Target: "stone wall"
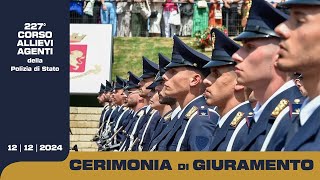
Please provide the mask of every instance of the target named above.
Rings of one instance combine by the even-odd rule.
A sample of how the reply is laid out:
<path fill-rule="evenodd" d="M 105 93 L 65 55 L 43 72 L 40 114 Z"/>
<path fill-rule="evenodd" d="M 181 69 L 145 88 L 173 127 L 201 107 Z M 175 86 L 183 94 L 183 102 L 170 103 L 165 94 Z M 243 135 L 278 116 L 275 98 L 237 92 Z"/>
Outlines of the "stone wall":
<path fill-rule="evenodd" d="M 102 111 L 102 107 L 70 107 L 70 126 L 72 133 L 71 135 L 70 133 L 70 147 L 72 147 L 76 144 L 77 144 L 79 151 L 97 151 L 97 146 L 95 142 L 91 141 L 95 134 L 97 133 L 98 129 L 100 116 Z"/>

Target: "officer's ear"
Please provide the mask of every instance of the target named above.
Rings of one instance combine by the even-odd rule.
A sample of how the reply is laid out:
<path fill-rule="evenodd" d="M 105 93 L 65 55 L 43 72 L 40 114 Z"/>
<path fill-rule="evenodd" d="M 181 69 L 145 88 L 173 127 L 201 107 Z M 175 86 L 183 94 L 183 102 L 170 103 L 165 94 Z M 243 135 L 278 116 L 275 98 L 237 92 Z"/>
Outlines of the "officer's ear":
<path fill-rule="evenodd" d="M 297 87 L 300 88 L 302 85 L 300 79 L 296 79 L 294 80 Z"/>
<path fill-rule="evenodd" d="M 192 87 L 197 85 L 201 83 L 202 83 L 202 78 L 200 74 L 196 73 L 191 77 L 190 86 Z"/>
<path fill-rule="evenodd" d="M 236 84 L 234 89 L 236 90 L 234 91 L 240 91 L 244 90 L 245 87 L 243 85 L 237 84 Z"/>
<path fill-rule="evenodd" d="M 144 98 L 139 95 L 138 97 L 138 101 L 139 103 L 143 103 L 144 102 Z"/>

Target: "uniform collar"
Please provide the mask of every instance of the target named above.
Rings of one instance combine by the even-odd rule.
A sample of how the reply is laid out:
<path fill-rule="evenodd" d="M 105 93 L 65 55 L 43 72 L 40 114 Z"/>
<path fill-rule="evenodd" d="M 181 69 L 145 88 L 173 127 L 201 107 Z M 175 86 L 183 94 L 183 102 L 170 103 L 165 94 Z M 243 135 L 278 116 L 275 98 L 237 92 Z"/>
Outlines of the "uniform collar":
<path fill-rule="evenodd" d="M 243 105 L 248 103 L 250 102 L 247 101 L 243 102 L 239 104 L 226 113 L 226 114 L 218 120 L 219 129 L 220 128 L 222 127 L 224 123 L 228 118 L 231 114 L 232 113 L 237 109 Z"/>
<path fill-rule="evenodd" d="M 122 110 L 124 106 L 125 105 L 121 105 L 121 107 L 120 105 L 118 111 L 119 113 L 121 109 Z"/>
<path fill-rule="evenodd" d="M 198 99 L 204 96 L 202 95 L 201 95 L 197 97 L 192 100 L 180 111 L 178 115 L 178 118 L 179 120 L 182 114 L 186 108 L 187 107 L 193 102 Z"/>
<path fill-rule="evenodd" d="M 171 116 L 171 120 L 179 113 L 181 109 L 179 105 L 178 107 L 175 108 L 172 112 Z"/>
<path fill-rule="evenodd" d="M 254 121 L 257 122 L 260 117 L 261 114 L 270 101 L 278 95 L 284 91 L 294 86 L 295 86 L 295 84 L 293 80 L 291 80 L 287 82 L 280 87 L 263 105 L 262 106 L 260 102 L 258 102 L 256 106 L 253 110 L 254 112 Z"/>
<path fill-rule="evenodd" d="M 148 113 L 151 108 L 151 106 L 149 104 L 146 108 L 146 112 Z"/>
<path fill-rule="evenodd" d="M 310 101 L 310 99 L 308 98 L 306 98 L 301 108 L 300 117 L 300 123 L 302 127 L 308 120 L 313 113 L 320 105 L 320 95 Z"/>
<path fill-rule="evenodd" d="M 140 109 L 135 112 L 134 113 L 133 117 L 135 117 L 137 114 L 138 113 L 143 109 L 147 107 L 148 106 L 144 106 L 140 108 Z"/>

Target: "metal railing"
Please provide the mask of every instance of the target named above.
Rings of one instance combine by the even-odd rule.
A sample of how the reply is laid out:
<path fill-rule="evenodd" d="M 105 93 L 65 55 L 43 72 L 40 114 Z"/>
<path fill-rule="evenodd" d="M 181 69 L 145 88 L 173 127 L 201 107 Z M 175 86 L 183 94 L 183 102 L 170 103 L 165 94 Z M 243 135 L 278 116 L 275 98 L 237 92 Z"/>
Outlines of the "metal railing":
<path fill-rule="evenodd" d="M 248 14 L 248 7 L 246 7 L 248 3 L 242 3 L 243 1 L 238 2 L 240 3 L 234 3 L 230 5 L 230 8 L 226 8 L 220 1 L 218 3 L 214 3 L 208 2 L 207 15 L 208 13 L 208 26 L 224 26 L 227 30 L 229 36 L 235 36 L 242 32 L 245 24 L 245 18 Z M 75 2 L 82 6 L 78 11 L 74 10 L 70 11 L 70 23 L 86 23 L 101 24 L 101 18 L 100 13 L 101 5 L 100 0 L 95 0 L 93 7 L 93 14 L 91 15 L 86 14 L 86 12 L 83 12 L 83 7 L 89 0 L 72 0 L 69 2 Z M 130 22 L 129 29 L 138 22 L 143 24 L 138 34 L 126 33 L 119 33 L 115 36 L 154 36 L 153 34 L 149 34 L 150 24 L 150 18 L 146 20 L 140 18 L 140 21 L 136 21 L 132 22 L 134 18 L 137 19 L 136 14 L 129 20 Z M 146 0 L 107 0 L 104 2 L 112 2 L 114 5 L 114 11 L 117 11 L 116 4 L 120 2 L 135 3 L 138 1 L 144 2 Z M 217 8 L 215 7 L 219 7 L 222 13 L 222 18 L 217 19 L 213 20 L 211 19 Z M 193 9 L 197 7 L 196 3 L 192 3 L 186 2 L 188 0 L 172 0 L 175 2 L 179 4 L 179 5 L 188 3 L 193 5 Z M 119 32 L 119 26 L 122 26 L 121 21 L 123 22 L 122 16 L 117 13 L 117 28 Z M 161 28 L 161 33 L 155 36 L 165 36 L 164 30 L 163 15 L 160 26 Z M 164 3 L 166 0 L 148 0 L 150 4 L 155 3 Z M 182 35 L 181 31 L 184 25 L 180 25 L 178 28 L 179 32 L 178 35 Z M 188 28 L 192 31 L 192 26 Z M 217 21 L 214 23 L 209 23 L 213 21 Z M 108 17 L 110 17 L 110 13 L 109 11 Z M 189 35 L 193 35 L 191 32 Z M 183 16 L 181 14 L 181 19 Z"/>

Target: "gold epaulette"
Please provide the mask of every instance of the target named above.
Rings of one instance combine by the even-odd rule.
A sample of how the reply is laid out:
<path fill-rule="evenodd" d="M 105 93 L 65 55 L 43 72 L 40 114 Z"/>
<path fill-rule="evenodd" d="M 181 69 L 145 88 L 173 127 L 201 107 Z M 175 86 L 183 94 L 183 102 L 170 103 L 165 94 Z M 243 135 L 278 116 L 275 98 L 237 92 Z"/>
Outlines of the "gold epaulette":
<path fill-rule="evenodd" d="M 170 119 L 171 119 L 172 112 L 170 112 L 170 113 L 165 116 L 164 115 L 164 120 L 167 121 Z"/>
<path fill-rule="evenodd" d="M 144 115 L 144 110 L 141 110 L 138 114 L 139 118 L 140 117 Z"/>
<path fill-rule="evenodd" d="M 230 126 L 234 127 L 235 129 L 237 126 L 243 118 L 243 117 L 245 113 L 239 111 L 234 118 L 230 124 Z"/>
<path fill-rule="evenodd" d="M 152 111 L 151 110 L 150 115 L 156 112 L 155 108 L 154 110 L 153 108 Z"/>
<path fill-rule="evenodd" d="M 289 100 L 285 99 L 282 99 L 276 107 L 272 112 L 271 115 L 276 118 L 281 112 L 282 110 L 286 108 L 289 104 Z"/>
<path fill-rule="evenodd" d="M 188 112 L 185 116 L 188 120 L 198 109 L 198 107 L 194 106 L 188 111 Z"/>

